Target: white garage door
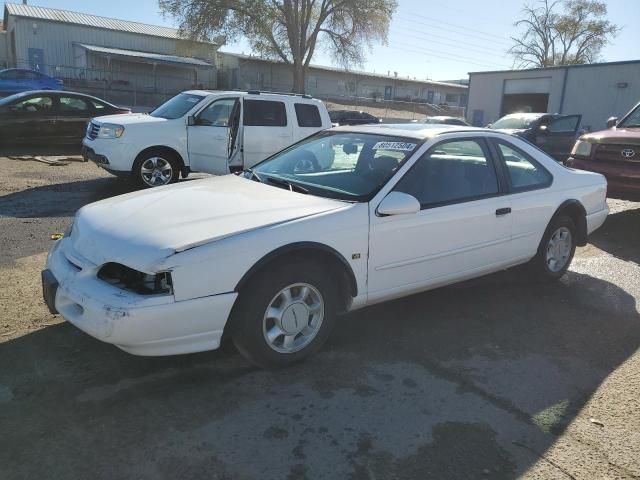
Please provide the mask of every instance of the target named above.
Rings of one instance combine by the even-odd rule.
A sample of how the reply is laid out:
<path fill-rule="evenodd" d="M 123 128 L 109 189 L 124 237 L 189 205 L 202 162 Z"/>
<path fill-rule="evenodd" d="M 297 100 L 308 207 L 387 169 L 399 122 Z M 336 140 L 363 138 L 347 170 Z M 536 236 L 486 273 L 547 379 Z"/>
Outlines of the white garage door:
<path fill-rule="evenodd" d="M 505 94 L 519 94 L 542 93 L 550 93 L 551 85 L 551 77 L 546 77 L 542 78 L 514 79 L 509 79 L 505 81 Z"/>

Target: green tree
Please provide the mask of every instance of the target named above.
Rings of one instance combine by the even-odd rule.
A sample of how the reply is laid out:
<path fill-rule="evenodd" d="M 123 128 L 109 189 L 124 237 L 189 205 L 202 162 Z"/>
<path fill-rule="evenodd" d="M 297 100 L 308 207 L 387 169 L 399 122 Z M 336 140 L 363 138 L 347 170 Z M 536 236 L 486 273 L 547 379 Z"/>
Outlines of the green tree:
<path fill-rule="evenodd" d="M 209 40 L 222 34 L 229 42 L 241 37 L 246 38 L 255 52 L 267 58 L 279 59 L 290 66 L 293 76 L 293 91 L 300 93 L 304 92 L 306 72 L 317 48 L 326 48 L 337 62 L 344 66 L 363 64 L 365 47 L 371 48 L 374 42 L 386 43 L 389 24 L 398 4 L 395 0 L 176 0 L 158 0 L 162 12 L 175 18 L 180 22 L 180 29 L 185 36 L 199 40 Z"/>
<path fill-rule="evenodd" d="M 619 27 L 606 19 L 607 7 L 603 1 L 595 0 L 541 0 L 536 3 L 526 5 L 523 10 L 523 18 L 516 22 L 515 26 L 524 30 L 520 36 L 511 38 L 514 43 L 508 52 L 514 56 L 516 64 L 521 67 L 548 67 L 546 66 L 592 63 L 598 60 L 602 49 L 619 31 Z"/>

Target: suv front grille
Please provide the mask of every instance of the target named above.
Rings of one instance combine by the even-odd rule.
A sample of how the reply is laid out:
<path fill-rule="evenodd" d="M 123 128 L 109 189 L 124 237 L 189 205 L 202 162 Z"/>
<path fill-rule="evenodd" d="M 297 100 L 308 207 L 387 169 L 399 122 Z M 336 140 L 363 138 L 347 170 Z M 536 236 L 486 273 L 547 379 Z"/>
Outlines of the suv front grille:
<path fill-rule="evenodd" d="M 90 122 L 90 123 L 87 129 L 87 135 L 86 133 L 87 138 L 88 138 L 92 140 L 96 138 L 97 138 L 100 129 L 99 125 L 95 124 L 94 122 Z"/>
<path fill-rule="evenodd" d="M 594 158 L 601 161 L 618 162 L 640 162 L 640 145 L 610 144 L 597 144 Z M 632 151 L 633 155 L 629 156 Z M 625 157 L 624 151 L 627 155 Z"/>

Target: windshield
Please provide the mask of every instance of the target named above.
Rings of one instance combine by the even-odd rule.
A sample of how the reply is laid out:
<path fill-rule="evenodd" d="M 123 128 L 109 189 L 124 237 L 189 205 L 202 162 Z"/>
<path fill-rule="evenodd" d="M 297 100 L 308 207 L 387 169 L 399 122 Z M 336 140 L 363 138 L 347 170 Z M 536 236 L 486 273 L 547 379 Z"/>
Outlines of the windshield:
<path fill-rule="evenodd" d="M 183 116 L 195 106 L 203 100 L 204 96 L 186 93 L 182 93 L 177 95 L 158 107 L 150 113 L 150 116 L 168 119 L 176 119 Z"/>
<path fill-rule="evenodd" d="M 616 127 L 640 127 L 640 104 Z"/>
<path fill-rule="evenodd" d="M 329 132 L 325 131 L 312 136 L 255 166 L 246 176 L 271 184 L 287 185 L 306 190 L 315 195 L 350 201 L 367 201 L 381 188 L 418 146 L 419 140 L 382 135 L 345 132 Z"/>
<path fill-rule="evenodd" d="M 539 116 L 531 117 L 533 116 L 505 116 L 497 121 L 491 125 L 490 129 L 525 129 L 529 128 L 532 124 L 534 122 L 540 118 Z"/>

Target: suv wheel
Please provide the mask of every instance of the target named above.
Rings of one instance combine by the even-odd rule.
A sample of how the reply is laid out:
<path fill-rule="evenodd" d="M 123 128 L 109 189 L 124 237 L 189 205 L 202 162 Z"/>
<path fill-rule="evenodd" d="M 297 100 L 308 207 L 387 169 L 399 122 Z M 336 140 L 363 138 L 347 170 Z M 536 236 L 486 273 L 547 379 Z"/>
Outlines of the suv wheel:
<path fill-rule="evenodd" d="M 338 293 L 328 276 L 317 264 L 310 262 L 293 262 L 274 271 L 269 269 L 256 277 L 240 294 L 231 319 L 231 334 L 237 348 L 249 361 L 263 368 L 271 369 L 284 367 L 300 361 L 317 352 L 326 341 L 335 323 Z"/>
<path fill-rule="evenodd" d="M 149 152 L 137 160 L 134 170 L 135 181 L 145 187 L 153 187 L 167 185 L 178 180 L 179 176 L 179 172 L 178 163 L 173 155 L 166 152 Z"/>

